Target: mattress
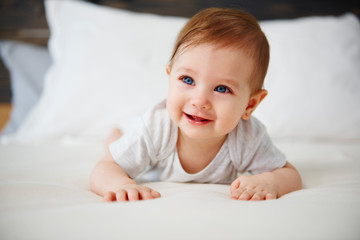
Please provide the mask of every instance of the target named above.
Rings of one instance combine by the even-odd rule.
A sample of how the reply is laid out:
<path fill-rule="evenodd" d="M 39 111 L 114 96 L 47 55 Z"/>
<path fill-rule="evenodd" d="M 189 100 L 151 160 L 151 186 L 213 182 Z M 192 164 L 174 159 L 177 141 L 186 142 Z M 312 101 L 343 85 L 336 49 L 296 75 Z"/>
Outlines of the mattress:
<path fill-rule="evenodd" d="M 153 200 L 122 203 L 118 202 L 108 203 L 89 190 L 89 175 L 95 163 L 103 154 L 104 146 L 98 143 L 75 144 L 65 143 L 34 145 L 12 144 L 0 147 L 0 239 L 265 239 L 360 239 L 360 205 L 360 142 L 322 142 L 284 142 L 276 144 L 288 157 L 299 171 L 303 179 L 304 189 L 285 195 L 281 199 L 256 202 L 230 200 L 229 185 L 162 182 L 151 182 L 143 183 L 160 192 L 163 197 Z"/>

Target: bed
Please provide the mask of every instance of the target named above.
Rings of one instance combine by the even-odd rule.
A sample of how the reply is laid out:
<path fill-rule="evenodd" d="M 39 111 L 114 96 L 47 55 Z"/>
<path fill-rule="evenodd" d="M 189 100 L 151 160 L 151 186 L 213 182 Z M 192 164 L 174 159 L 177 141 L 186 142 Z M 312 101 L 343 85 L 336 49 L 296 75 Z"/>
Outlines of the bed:
<path fill-rule="evenodd" d="M 360 26 L 358 17 L 351 13 L 334 16 L 312 16 L 293 19 L 263 20 L 260 23 L 269 40 L 271 48 L 271 59 L 265 86 L 270 95 L 254 113 L 266 126 L 277 147 L 284 152 L 288 159 L 299 171 L 303 180 L 303 189 L 286 195 L 276 200 L 253 202 L 231 200 L 229 185 L 146 181 L 146 176 L 141 176 L 137 181 L 160 192 L 162 197 L 154 200 L 122 203 L 104 203 L 103 199 L 90 191 L 89 176 L 94 164 L 104 155 L 105 147 L 104 140 L 112 128 L 126 126 L 133 116 L 140 114 L 152 105 L 166 97 L 167 83 L 165 68 L 177 33 L 188 18 L 131 12 L 80 1 L 62 1 L 50 0 L 45 2 L 45 9 L 50 31 L 49 48 L 10 41 L 0 42 L 1 55 L 11 74 L 13 100 L 10 120 L 2 131 L 0 149 L 0 239 L 265 239 L 360 239 L 360 113 L 358 106 L 360 99 Z"/>

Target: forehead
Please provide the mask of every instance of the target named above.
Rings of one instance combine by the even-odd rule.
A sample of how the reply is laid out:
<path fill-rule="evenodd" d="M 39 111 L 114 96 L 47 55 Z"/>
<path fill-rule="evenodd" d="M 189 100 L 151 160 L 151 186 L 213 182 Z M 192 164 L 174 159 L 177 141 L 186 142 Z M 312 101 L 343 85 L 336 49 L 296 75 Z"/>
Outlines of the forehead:
<path fill-rule="evenodd" d="M 174 70 L 185 70 L 200 73 L 207 74 L 207 77 L 214 77 L 232 80 L 248 80 L 250 77 L 254 67 L 254 62 L 252 57 L 251 57 L 242 49 L 230 47 L 223 47 L 211 44 L 202 44 L 194 46 L 189 46 L 182 48 L 174 58 L 173 65 Z"/>

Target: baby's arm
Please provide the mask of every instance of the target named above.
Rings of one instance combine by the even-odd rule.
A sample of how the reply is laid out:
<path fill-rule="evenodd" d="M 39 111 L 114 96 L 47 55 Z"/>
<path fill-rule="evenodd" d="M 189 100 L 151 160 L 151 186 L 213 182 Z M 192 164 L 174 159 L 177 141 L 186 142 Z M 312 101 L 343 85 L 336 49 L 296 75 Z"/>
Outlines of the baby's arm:
<path fill-rule="evenodd" d="M 104 201 L 132 201 L 150 199 L 156 198 L 160 197 L 160 193 L 149 188 L 144 186 L 137 185 L 137 183 L 127 175 L 127 174 L 114 160 L 109 151 L 107 151 L 105 157 L 100 160 L 95 166 L 92 172 L 91 177 L 91 190 L 97 194 L 104 197 Z"/>
<path fill-rule="evenodd" d="M 260 174 L 249 176 L 241 176 L 234 181 L 233 182 L 230 189 L 231 193 L 231 198 L 241 200 L 261 200 L 274 199 L 278 198 L 287 193 L 297 190 L 301 189 L 302 185 L 301 177 L 297 171 L 290 163 L 286 163 L 286 164 L 283 168 L 277 169 L 271 172 L 265 172 Z"/>

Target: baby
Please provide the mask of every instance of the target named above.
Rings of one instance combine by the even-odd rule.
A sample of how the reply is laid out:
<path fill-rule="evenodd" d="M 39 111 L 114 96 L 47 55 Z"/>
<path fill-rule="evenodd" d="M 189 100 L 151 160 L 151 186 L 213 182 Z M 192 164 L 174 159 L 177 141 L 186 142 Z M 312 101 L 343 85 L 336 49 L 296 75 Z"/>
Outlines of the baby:
<path fill-rule="evenodd" d="M 104 157 L 95 166 L 91 176 L 91 190 L 104 197 L 104 201 L 131 201 L 158 198 L 160 193 L 148 187 L 137 184 L 134 179 L 149 168 L 160 170 L 160 180 L 165 181 L 208 183 L 230 184 L 230 194 L 232 199 L 245 200 L 259 200 L 276 199 L 289 192 L 301 189 L 301 178 L 296 169 L 286 161 L 285 157 L 273 144 L 264 127 L 252 114 L 259 104 L 267 96 L 267 91 L 262 88 L 269 61 L 269 46 L 266 38 L 255 18 L 246 12 L 229 9 L 210 8 L 200 12 L 189 20 L 178 36 L 170 62 L 165 68 L 169 78 L 168 98 L 143 115 L 135 130 L 121 137 L 120 132 L 115 133 L 115 141 L 111 144 Z M 237 175 L 249 171 L 251 175 Z"/>

